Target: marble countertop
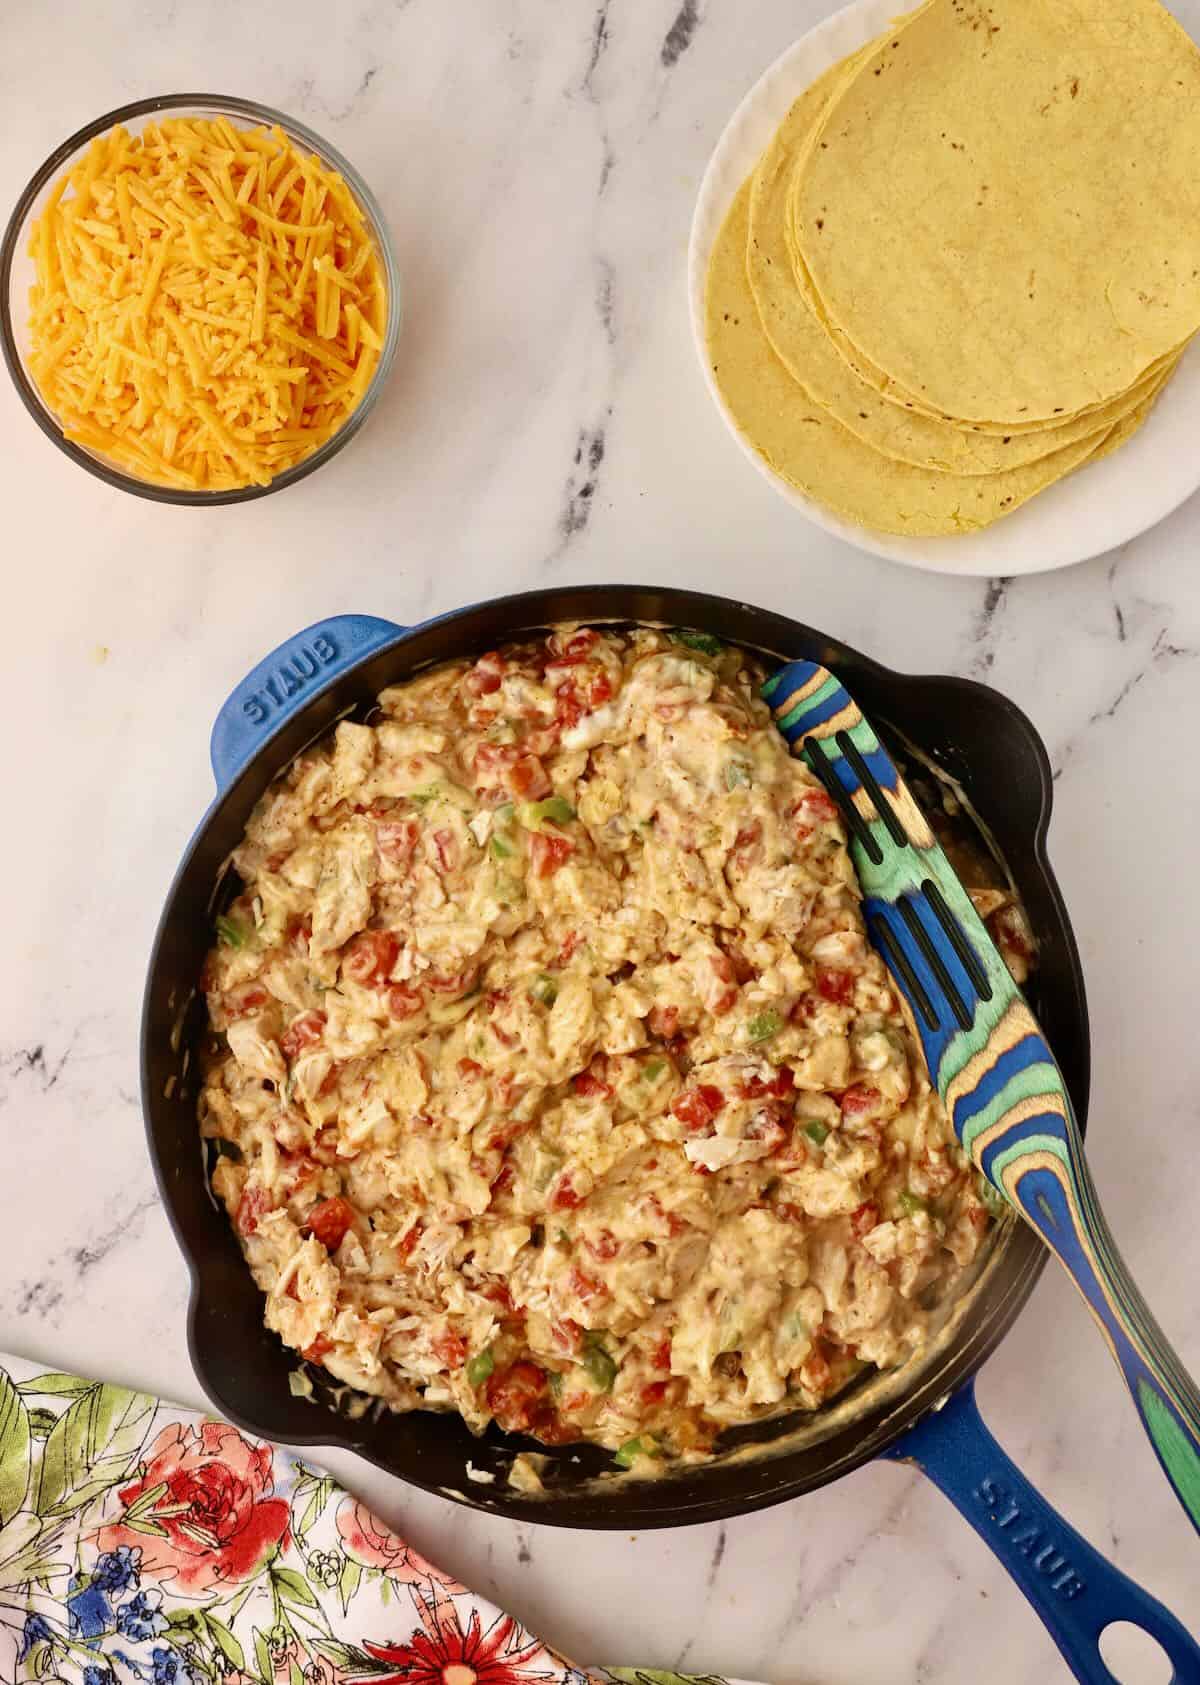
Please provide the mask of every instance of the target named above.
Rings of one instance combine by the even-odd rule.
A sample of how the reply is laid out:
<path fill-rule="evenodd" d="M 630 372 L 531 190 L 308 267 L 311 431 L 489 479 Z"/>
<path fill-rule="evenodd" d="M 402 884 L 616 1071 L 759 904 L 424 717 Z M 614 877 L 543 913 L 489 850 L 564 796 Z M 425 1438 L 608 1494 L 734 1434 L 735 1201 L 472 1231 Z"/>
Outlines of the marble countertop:
<path fill-rule="evenodd" d="M 61 137 L 102 110 L 148 93 L 193 86 L 247 94 L 298 114 L 341 147 L 375 186 L 395 233 L 407 313 L 396 369 L 375 418 L 344 456 L 280 497 L 204 513 L 159 507 L 112 491 L 81 473 L 31 426 L 6 382 L 0 392 L 0 482 L 6 519 L 4 883 L 7 951 L 0 1032 L 0 1346 L 199 1402 L 184 1343 L 185 1271 L 154 1193 L 137 1098 L 136 1035 L 144 966 L 167 881 L 210 792 L 206 742 L 213 714 L 233 682 L 281 637 L 326 613 L 357 609 L 408 622 L 491 594 L 558 581 L 634 580 L 693 584 L 798 613 L 897 666 L 984 677 L 1019 698 L 1046 736 L 1058 778 L 1052 848 L 1088 969 L 1094 1032 L 1092 1162 L 1125 1254 L 1185 1360 L 1199 1370 L 1197 1040 L 1191 966 L 1200 936 L 1193 871 L 1200 775 L 1190 723 L 1200 707 L 1200 501 L 1125 548 L 1071 571 L 1009 583 L 922 575 L 867 557 L 811 527 L 772 493 L 733 447 L 705 392 L 690 340 L 683 276 L 690 212 L 706 159 L 730 111 L 764 66 L 827 8 L 825 0 L 620 0 L 553 6 L 542 0 L 369 0 L 334 10 L 310 0 L 242 6 L 73 1 L 18 8 L 20 50 L 0 55 L 0 199 L 7 204 Z M 984 1547 L 913 1471 L 877 1465 L 802 1501 L 730 1523 L 633 1537 L 518 1528 L 413 1492 L 344 1454 L 325 1460 L 426 1551 L 580 1659 L 721 1670 L 778 1684 L 1048 1680 L 1066 1676 L 1043 1630 Z M 1106 1352 L 1072 1290 L 1052 1268 L 979 1383 L 983 1412 L 1005 1446 L 1078 1528 L 1182 1615 L 1200 1610 L 1198 1544 L 1158 1471 Z"/>

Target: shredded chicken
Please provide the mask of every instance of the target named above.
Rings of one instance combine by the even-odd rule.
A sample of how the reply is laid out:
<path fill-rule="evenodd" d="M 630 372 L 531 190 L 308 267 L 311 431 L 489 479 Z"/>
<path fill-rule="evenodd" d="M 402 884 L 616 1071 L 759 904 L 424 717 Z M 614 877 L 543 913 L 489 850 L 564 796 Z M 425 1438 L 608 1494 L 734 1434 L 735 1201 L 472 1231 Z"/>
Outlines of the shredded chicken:
<path fill-rule="evenodd" d="M 438 669 L 383 693 L 372 725 L 344 722 L 265 793 L 234 859 L 243 889 L 221 919 L 204 978 L 215 1041 L 201 1101 L 202 1131 L 222 1152 L 213 1176 L 266 1301 L 266 1323 L 311 1362 L 393 1407 L 455 1409 L 478 1431 L 491 1420 L 550 1442 L 592 1438 L 635 1460 L 656 1452 L 703 1456 L 721 1428 L 787 1408 L 817 1408 L 866 1365 L 895 1366 L 924 1342 L 932 1305 L 969 1267 L 990 1220 L 881 964 L 866 942 L 857 886 L 836 807 L 775 730 L 748 660 L 706 638 L 563 628 L 544 641 Z"/>

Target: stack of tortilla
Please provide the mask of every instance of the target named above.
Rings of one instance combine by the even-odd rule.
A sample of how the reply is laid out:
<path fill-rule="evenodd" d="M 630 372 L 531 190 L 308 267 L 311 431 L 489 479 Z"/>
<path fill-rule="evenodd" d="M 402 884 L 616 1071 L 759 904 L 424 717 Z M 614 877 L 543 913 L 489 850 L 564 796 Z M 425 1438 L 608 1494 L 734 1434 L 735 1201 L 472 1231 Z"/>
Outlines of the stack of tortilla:
<path fill-rule="evenodd" d="M 862 50 L 831 68 L 796 101 L 728 213 L 710 258 L 706 325 L 714 377 L 741 432 L 780 477 L 844 517 L 876 530 L 912 535 L 960 534 L 994 522 L 1070 471 L 1118 447 L 1139 427 L 1200 324 L 1200 51 L 1156 0 L 931 0 Z"/>

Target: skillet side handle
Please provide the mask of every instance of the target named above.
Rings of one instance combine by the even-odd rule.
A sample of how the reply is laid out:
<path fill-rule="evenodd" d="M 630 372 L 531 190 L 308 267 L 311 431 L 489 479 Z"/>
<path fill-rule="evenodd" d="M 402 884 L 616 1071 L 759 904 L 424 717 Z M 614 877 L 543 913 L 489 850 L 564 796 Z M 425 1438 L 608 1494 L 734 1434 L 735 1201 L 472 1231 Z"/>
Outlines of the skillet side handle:
<path fill-rule="evenodd" d="M 1200 1644 L 1191 1638 L 1173 1614 L 1110 1563 L 1052 1509 L 1006 1455 L 982 1421 L 970 1383 L 938 1410 L 930 1413 L 884 1454 L 892 1460 L 913 1463 L 933 1481 L 996 1554 L 1046 1626 L 1076 1678 L 1088 1685 L 1115 1685 L 1098 1647 L 1101 1634 L 1113 1621 L 1129 1622 L 1155 1639 L 1173 1663 L 1172 1685 L 1200 1685 Z"/>
<path fill-rule="evenodd" d="M 289 718 L 354 664 L 398 639 L 407 628 L 373 616 L 338 615 L 317 622 L 282 643 L 266 657 L 237 686 L 220 709 L 211 735 L 210 756 L 218 791 L 223 794 L 261 747 Z"/>

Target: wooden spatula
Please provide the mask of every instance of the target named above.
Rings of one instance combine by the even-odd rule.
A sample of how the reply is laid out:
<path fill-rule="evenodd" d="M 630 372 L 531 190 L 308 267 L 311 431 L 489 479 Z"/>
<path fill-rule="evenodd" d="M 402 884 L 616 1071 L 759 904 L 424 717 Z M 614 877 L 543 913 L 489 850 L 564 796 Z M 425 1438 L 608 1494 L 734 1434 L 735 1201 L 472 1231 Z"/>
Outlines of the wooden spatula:
<path fill-rule="evenodd" d="M 1147 1434 L 1185 1510 L 1200 1531 L 1200 1393 L 1151 1314 L 1116 1248 L 1085 1161 L 1082 1140 L 1057 1064 L 1028 1005 L 896 767 L 841 682 L 815 662 L 793 661 L 762 687 L 779 729 L 835 800 L 847 825 L 869 933 L 911 1009 L 931 1074 L 962 1144 L 989 1183 L 1034 1227 L 1076 1283 L 1124 1376 Z"/>

